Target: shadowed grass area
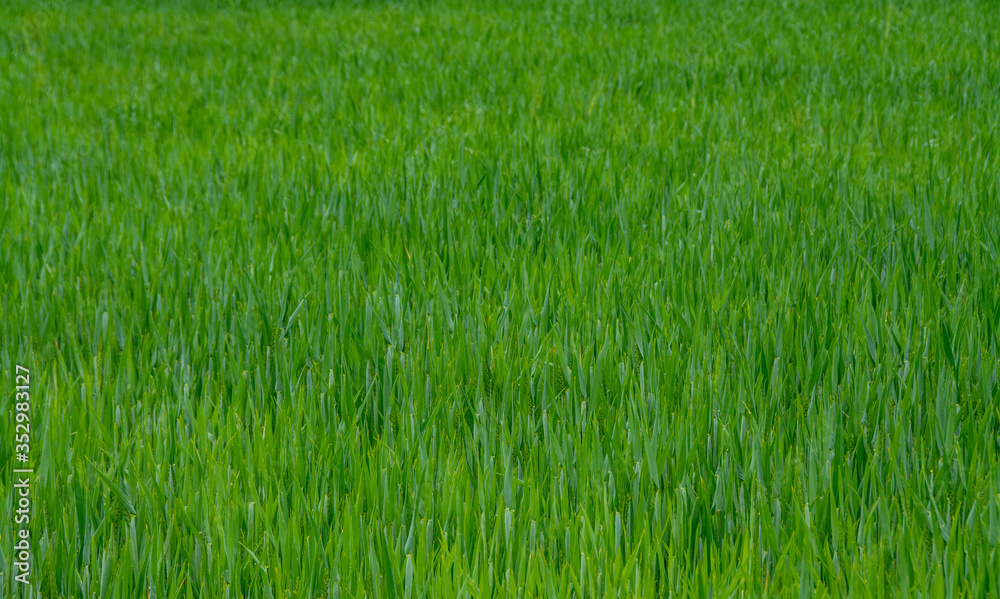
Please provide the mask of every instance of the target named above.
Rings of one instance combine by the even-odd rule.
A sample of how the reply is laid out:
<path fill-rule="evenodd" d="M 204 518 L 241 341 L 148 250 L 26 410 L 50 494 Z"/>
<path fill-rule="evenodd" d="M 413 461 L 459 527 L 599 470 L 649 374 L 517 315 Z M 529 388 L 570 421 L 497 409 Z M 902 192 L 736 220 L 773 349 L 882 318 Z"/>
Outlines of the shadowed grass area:
<path fill-rule="evenodd" d="M 0 412 L 13 415 L 15 363 L 31 368 L 34 587 L 46 597 L 618 597 L 670 595 L 985 596 L 1000 594 L 1000 389 L 998 385 L 1000 310 L 1000 14 L 990 2 L 634 2 L 611 6 L 583 3 L 342 5 L 71 3 L 0 6 Z M 0 495 L 13 498 L 14 420 L 0 418 Z M 10 579 L 15 524 L 0 522 L 0 596 L 21 591 Z"/>

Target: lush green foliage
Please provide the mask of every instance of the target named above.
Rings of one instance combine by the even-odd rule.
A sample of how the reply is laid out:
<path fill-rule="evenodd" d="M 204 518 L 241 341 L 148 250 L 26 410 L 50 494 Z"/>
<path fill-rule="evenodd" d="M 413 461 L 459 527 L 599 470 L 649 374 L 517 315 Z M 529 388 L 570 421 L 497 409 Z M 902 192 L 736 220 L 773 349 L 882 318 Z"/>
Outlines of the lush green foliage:
<path fill-rule="evenodd" d="M 37 590 L 49 597 L 595 597 L 669 594 L 972 595 L 1000 594 L 1000 390 L 998 384 L 1000 209 L 1000 18 L 995 3 L 632 3 L 613 8 L 570 4 L 294 7 L 81 5 L 0 6 L 0 370 L 3 374 L 0 492 L 11 506 L 13 364 L 31 367 Z M 0 595 L 11 593 L 12 523 L 0 523 Z"/>

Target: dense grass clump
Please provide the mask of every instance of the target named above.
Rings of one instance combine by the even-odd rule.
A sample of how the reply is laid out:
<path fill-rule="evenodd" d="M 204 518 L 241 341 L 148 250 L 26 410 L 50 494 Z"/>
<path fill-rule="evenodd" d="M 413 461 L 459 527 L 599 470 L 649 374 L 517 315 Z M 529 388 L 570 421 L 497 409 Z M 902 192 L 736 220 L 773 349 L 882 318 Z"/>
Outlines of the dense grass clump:
<path fill-rule="evenodd" d="M 996 596 L 1000 591 L 1000 278 L 1000 10 L 991 2 L 631 2 L 610 6 L 553 1 L 515 4 L 330 4 L 17 3 L 0 6 L 0 411 L 0 495 L 12 506 L 14 364 L 32 368 L 35 589 L 49 597 L 620 597 L 665 595 Z M 0 595 L 10 595 L 15 526 L 0 522 Z"/>

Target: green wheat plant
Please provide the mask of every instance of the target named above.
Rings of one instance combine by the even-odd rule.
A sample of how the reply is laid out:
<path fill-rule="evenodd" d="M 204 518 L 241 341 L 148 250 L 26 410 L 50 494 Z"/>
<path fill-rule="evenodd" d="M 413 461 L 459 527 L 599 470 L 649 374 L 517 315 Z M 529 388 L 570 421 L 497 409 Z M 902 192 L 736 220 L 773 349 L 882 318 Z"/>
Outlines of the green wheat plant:
<path fill-rule="evenodd" d="M 724 597 L 987 597 L 1000 595 L 1000 159 L 1000 12 L 994 2 L 625 1 L 233 3 L 13 0 L 0 9 L 0 500 L 14 509 L 15 365 L 31 368 L 32 586 L 15 582 L 12 558 L 18 528 L 10 518 L 0 522 L 0 596 L 113 598 Z"/>

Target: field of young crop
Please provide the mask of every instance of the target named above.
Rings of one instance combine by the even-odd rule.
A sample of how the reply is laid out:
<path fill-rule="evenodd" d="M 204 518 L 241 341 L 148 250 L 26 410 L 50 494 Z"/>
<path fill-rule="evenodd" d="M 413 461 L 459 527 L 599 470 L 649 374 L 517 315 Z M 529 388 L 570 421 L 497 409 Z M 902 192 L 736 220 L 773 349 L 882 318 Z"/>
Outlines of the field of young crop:
<path fill-rule="evenodd" d="M 0 498 L 0 596 L 144 598 L 647 597 L 653 596 L 996 597 L 1000 592 L 1000 17 L 996 2 L 679 1 L 466 3 L 265 4 L 11 1 L 0 5 Z M 22 474 L 29 468 L 29 524 L 18 523 Z M 30 566 L 17 562 L 22 529 L 30 545 Z M 31 591 L 15 577 L 29 566 Z"/>

